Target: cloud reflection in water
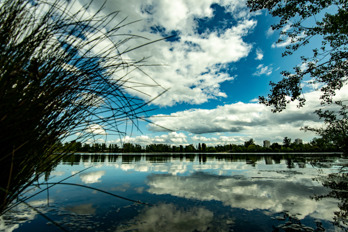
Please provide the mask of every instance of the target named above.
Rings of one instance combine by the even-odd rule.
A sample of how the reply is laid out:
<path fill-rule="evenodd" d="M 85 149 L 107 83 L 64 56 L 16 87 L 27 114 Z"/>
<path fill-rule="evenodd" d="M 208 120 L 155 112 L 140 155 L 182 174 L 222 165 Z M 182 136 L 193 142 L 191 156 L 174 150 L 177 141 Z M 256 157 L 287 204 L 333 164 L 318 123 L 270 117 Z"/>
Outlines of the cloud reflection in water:
<path fill-rule="evenodd" d="M 287 212 L 291 215 L 296 215 L 298 219 L 302 219 L 309 215 L 316 218 L 321 219 L 332 220 L 332 214 L 328 213 L 337 210 L 337 201 L 331 200 L 316 201 L 311 199 L 310 196 L 327 193 L 326 189 L 320 186 L 314 185 L 311 180 L 302 179 L 297 182 L 281 179 L 277 180 L 273 179 L 253 179 L 240 176 L 219 176 L 201 172 L 197 172 L 189 176 L 177 176 L 161 174 L 162 175 L 152 175 L 148 177 L 148 183 L 149 187 L 148 192 L 154 194 L 169 194 L 173 196 L 204 201 L 216 200 L 221 202 L 227 206 L 249 210 L 262 210 L 273 213 Z"/>
<path fill-rule="evenodd" d="M 134 219 L 130 221 L 128 225 L 119 227 L 116 231 L 139 231 L 143 232 L 154 231 L 162 231 L 171 232 L 178 231 L 182 232 L 189 231 L 207 231 L 213 219 L 214 215 L 211 211 L 201 207 L 196 207 L 186 210 L 178 208 L 172 204 L 160 204 L 153 207 L 146 208 Z"/>
<path fill-rule="evenodd" d="M 38 212 L 27 206 L 23 204 L 21 204 L 17 206 L 12 210 L 5 215 L 1 215 L 0 218 L 0 231 L 10 232 L 15 231 L 20 227 L 19 223 L 23 223 L 32 221 L 38 214 Z M 46 206 L 55 202 L 51 199 L 49 200 L 45 199 L 41 199 L 43 200 L 36 200 L 28 202 L 28 205 L 40 209 L 41 213 L 46 213 L 48 208 Z"/>
<path fill-rule="evenodd" d="M 100 178 L 104 175 L 105 175 L 105 171 L 95 171 L 97 172 L 93 172 L 83 173 L 79 175 L 83 183 L 88 184 L 97 183 L 101 182 Z"/>

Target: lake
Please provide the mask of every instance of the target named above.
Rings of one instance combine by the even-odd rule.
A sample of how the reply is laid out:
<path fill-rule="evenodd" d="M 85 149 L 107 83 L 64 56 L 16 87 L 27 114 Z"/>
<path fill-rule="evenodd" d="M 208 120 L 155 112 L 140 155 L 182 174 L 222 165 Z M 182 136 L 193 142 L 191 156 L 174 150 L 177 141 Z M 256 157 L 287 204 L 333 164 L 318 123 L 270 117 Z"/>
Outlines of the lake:
<path fill-rule="evenodd" d="M 341 155 L 257 155 L 211 154 L 168 154 L 164 155 L 146 154 L 82 154 L 65 158 L 18 197 L 19 204 L 0 217 L 0 230 L 7 231 L 169 231 L 347 231 L 348 193 L 347 187 L 348 167 L 348 157 Z M 21 202 L 25 198 L 25 203 Z"/>

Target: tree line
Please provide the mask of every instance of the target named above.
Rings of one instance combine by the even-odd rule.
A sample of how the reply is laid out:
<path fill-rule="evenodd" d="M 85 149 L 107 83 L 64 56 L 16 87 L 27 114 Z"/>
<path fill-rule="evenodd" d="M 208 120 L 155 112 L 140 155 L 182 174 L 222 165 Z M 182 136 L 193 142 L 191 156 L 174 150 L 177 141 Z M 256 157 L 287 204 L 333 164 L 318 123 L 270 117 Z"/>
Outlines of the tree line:
<path fill-rule="evenodd" d="M 315 138 L 310 142 L 305 144 L 296 142 L 291 142 L 291 138 L 285 137 L 282 144 L 277 143 L 273 143 L 266 147 L 255 144 L 253 138 L 241 144 L 229 144 L 210 146 L 204 143 L 199 143 L 196 145 L 191 144 L 187 145 L 154 144 L 150 144 L 145 146 L 138 145 L 140 144 L 125 143 L 121 146 L 116 144 L 96 143 L 90 144 L 73 141 L 60 144 L 61 150 L 68 150 L 72 152 L 101 153 L 154 153 L 168 153 L 185 152 L 189 153 L 194 152 L 213 152 L 211 153 L 218 152 L 335 152 L 340 151 L 338 147 L 332 143 L 328 142 L 321 138 Z"/>

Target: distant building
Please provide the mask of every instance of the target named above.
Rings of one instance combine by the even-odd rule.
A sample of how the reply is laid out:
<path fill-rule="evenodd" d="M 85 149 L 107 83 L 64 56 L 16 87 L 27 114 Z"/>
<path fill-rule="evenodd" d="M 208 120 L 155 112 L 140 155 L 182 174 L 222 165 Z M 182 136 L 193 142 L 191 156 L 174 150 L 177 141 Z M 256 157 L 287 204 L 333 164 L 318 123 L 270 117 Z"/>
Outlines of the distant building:
<path fill-rule="evenodd" d="M 270 141 L 266 140 L 264 140 L 263 143 L 263 147 L 268 148 L 270 148 Z"/>
<path fill-rule="evenodd" d="M 303 144 L 303 143 L 302 139 L 298 139 L 300 138 L 296 139 L 295 140 L 295 144 L 300 145 L 298 144 Z"/>

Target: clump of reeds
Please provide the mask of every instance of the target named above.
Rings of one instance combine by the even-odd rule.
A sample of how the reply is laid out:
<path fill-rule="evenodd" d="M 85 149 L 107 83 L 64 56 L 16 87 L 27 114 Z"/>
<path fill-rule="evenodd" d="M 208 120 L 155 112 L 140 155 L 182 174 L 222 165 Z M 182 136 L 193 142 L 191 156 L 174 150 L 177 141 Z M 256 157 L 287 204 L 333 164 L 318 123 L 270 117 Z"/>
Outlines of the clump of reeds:
<path fill-rule="evenodd" d="M 102 12 L 102 7 L 94 13 L 86 13 L 91 6 L 91 3 L 78 10 L 71 11 L 69 1 L 53 0 L 3 0 L 0 4 L 0 140 L 1 183 L 0 190 L 2 203 L 1 208 L 14 198 L 15 193 L 19 191 L 18 184 L 24 176 L 28 177 L 35 173 L 43 173 L 49 163 L 54 163 L 59 160 L 59 156 L 48 158 L 50 154 L 56 151 L 56 145 L 66 137 L 79 133 L 78 138 L 82 140 L 94 135 L 93 129 L 102 127 L 110 132 L 119 134 L 124 132 L 119 125 L 129 122 L 134 122 L 144 112 L 143 107 L 146 103 L 126 93 L 127 79 L 124 73 L 142 67 L 145 60 L 124 60 L 121 56 L 134 48 L 128 48 L 123 51 L 119 49 L 123 44 L 136 37 L 132 35 L 117 35 L 119 29 L 131 25 L 122 20 L 116 25 L 111 25 L 118 13 L 115 12 L 105 16 Z M 123 74 L 116 78 L 115 74 L 121 70 Z M 17 187 L 11 188 L 13 181 Z M 26 186 L 20 185 L 22 190 Z M 113 40 L 118 36 L 118 41 Z"/>

